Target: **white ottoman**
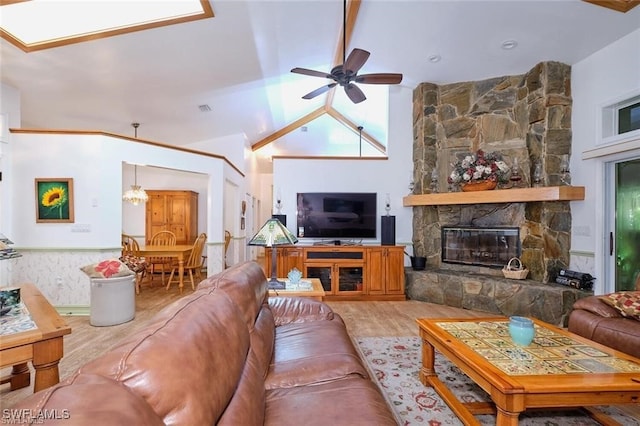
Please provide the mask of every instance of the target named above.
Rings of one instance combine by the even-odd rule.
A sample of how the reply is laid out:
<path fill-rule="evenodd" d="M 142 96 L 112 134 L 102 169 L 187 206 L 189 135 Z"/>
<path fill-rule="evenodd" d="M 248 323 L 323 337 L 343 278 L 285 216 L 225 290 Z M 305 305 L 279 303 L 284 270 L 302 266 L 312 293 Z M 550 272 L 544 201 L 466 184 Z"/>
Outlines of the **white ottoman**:
<path fill-rule="evenodd" d="M 94 326 L 111 326 L 127 322 L 133 320 L 135 316 L 135 275 L 112 278 L 91 278 L 90 301 L 90 324 Z"/>

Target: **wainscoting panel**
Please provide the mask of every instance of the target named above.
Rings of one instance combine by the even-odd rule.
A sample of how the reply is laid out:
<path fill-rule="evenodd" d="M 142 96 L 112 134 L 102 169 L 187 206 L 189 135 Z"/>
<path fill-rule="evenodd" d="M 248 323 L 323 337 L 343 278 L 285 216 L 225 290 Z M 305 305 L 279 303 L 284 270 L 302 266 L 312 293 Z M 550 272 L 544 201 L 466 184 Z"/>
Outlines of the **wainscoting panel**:
<path fill-rule="evenodd" d="M 90 249 L 38 250 L 20 249 L 22 257 L 11 261 L 9 274 L 10 285 L 16 285 L 22 283 L 32 283 L 37 286 L 50 303 L 63 312 L 65 306 L 90 306 L 90 278 L 79 269 L 84 265 L 94 264 L 107 259 L 120 257 L 120 249 Z"/>

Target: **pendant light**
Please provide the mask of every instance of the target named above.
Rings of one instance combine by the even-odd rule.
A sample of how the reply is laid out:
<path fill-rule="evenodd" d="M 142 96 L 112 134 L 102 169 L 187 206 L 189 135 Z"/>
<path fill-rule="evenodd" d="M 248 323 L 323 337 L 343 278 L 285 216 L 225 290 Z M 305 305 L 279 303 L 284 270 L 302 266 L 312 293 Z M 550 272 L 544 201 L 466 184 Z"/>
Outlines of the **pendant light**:
<path fill-rule="evenodd" d="M 131 189 L 127 190 L 123 195 L 123 200 L 137 206 L 138 204 L 148 202 L 148 195 L 141 186 L 137 184 L 137 165 L 134 165 L 134 185 L 131 185 Z M 134 128 L 134 135 L 137 139 L 137 128 L 139 127 L 139 123 L 131 123 Z"/>

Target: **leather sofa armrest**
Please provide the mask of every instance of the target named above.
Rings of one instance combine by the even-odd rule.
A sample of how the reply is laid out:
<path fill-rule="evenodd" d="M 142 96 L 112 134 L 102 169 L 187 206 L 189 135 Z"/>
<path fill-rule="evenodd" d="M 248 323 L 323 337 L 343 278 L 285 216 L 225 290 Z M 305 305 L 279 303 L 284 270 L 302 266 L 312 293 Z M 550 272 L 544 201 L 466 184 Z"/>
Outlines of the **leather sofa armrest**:
<path fill-rule="evenodd" d="M 334 320 L 334 313 L 328 305 L 322 302 L 302 297 L 269 297 L 268 302 L 270 308 L 273 314 L 276 326 L 279 326 L 292 323 L 299 323 L 323 320 Z"/>
<path fill-rule="evenodd" d="M 99 375 L 77 373 L 59 384 L 31 395 L 14 405 L 9 411 L 19 418 L 8 418 L 9 423 L 22 424 L 34 424 L 80 426 L 88 425 L 97 426 L 125 425 L 156 426 L 164 425 L 163 420 L 142 397 L 137 395 L 121 383 Z M 38 417 L 43 413 L 51 417 Z"/>
<path fill-rule="evenodd" d="M 578 309 L 587 311 L 599 316 L 607 318 L 620 318 L 623 316 L 615 308 L 602 301 L 599 296 L 589 296 L 584 298 L 578 299 L 573 306 L 573 310 Z"/>

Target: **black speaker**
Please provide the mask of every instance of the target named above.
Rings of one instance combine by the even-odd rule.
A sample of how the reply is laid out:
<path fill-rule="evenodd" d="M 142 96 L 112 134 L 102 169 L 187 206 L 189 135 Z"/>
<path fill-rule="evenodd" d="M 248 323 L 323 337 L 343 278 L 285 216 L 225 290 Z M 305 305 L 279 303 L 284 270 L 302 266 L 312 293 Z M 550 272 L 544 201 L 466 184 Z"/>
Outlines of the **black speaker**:
<path fill-rule="evenodd" d="M 395 216 L 381 216 L 381 245 L 395 245 Z"/>
<path fill-rule="evenodd" d="M 276 218 L 286 227 L 287 224 L 286 221 L 287 216 L 283 214 L 274 214 L 273 213 L 272 218 Z"/>

